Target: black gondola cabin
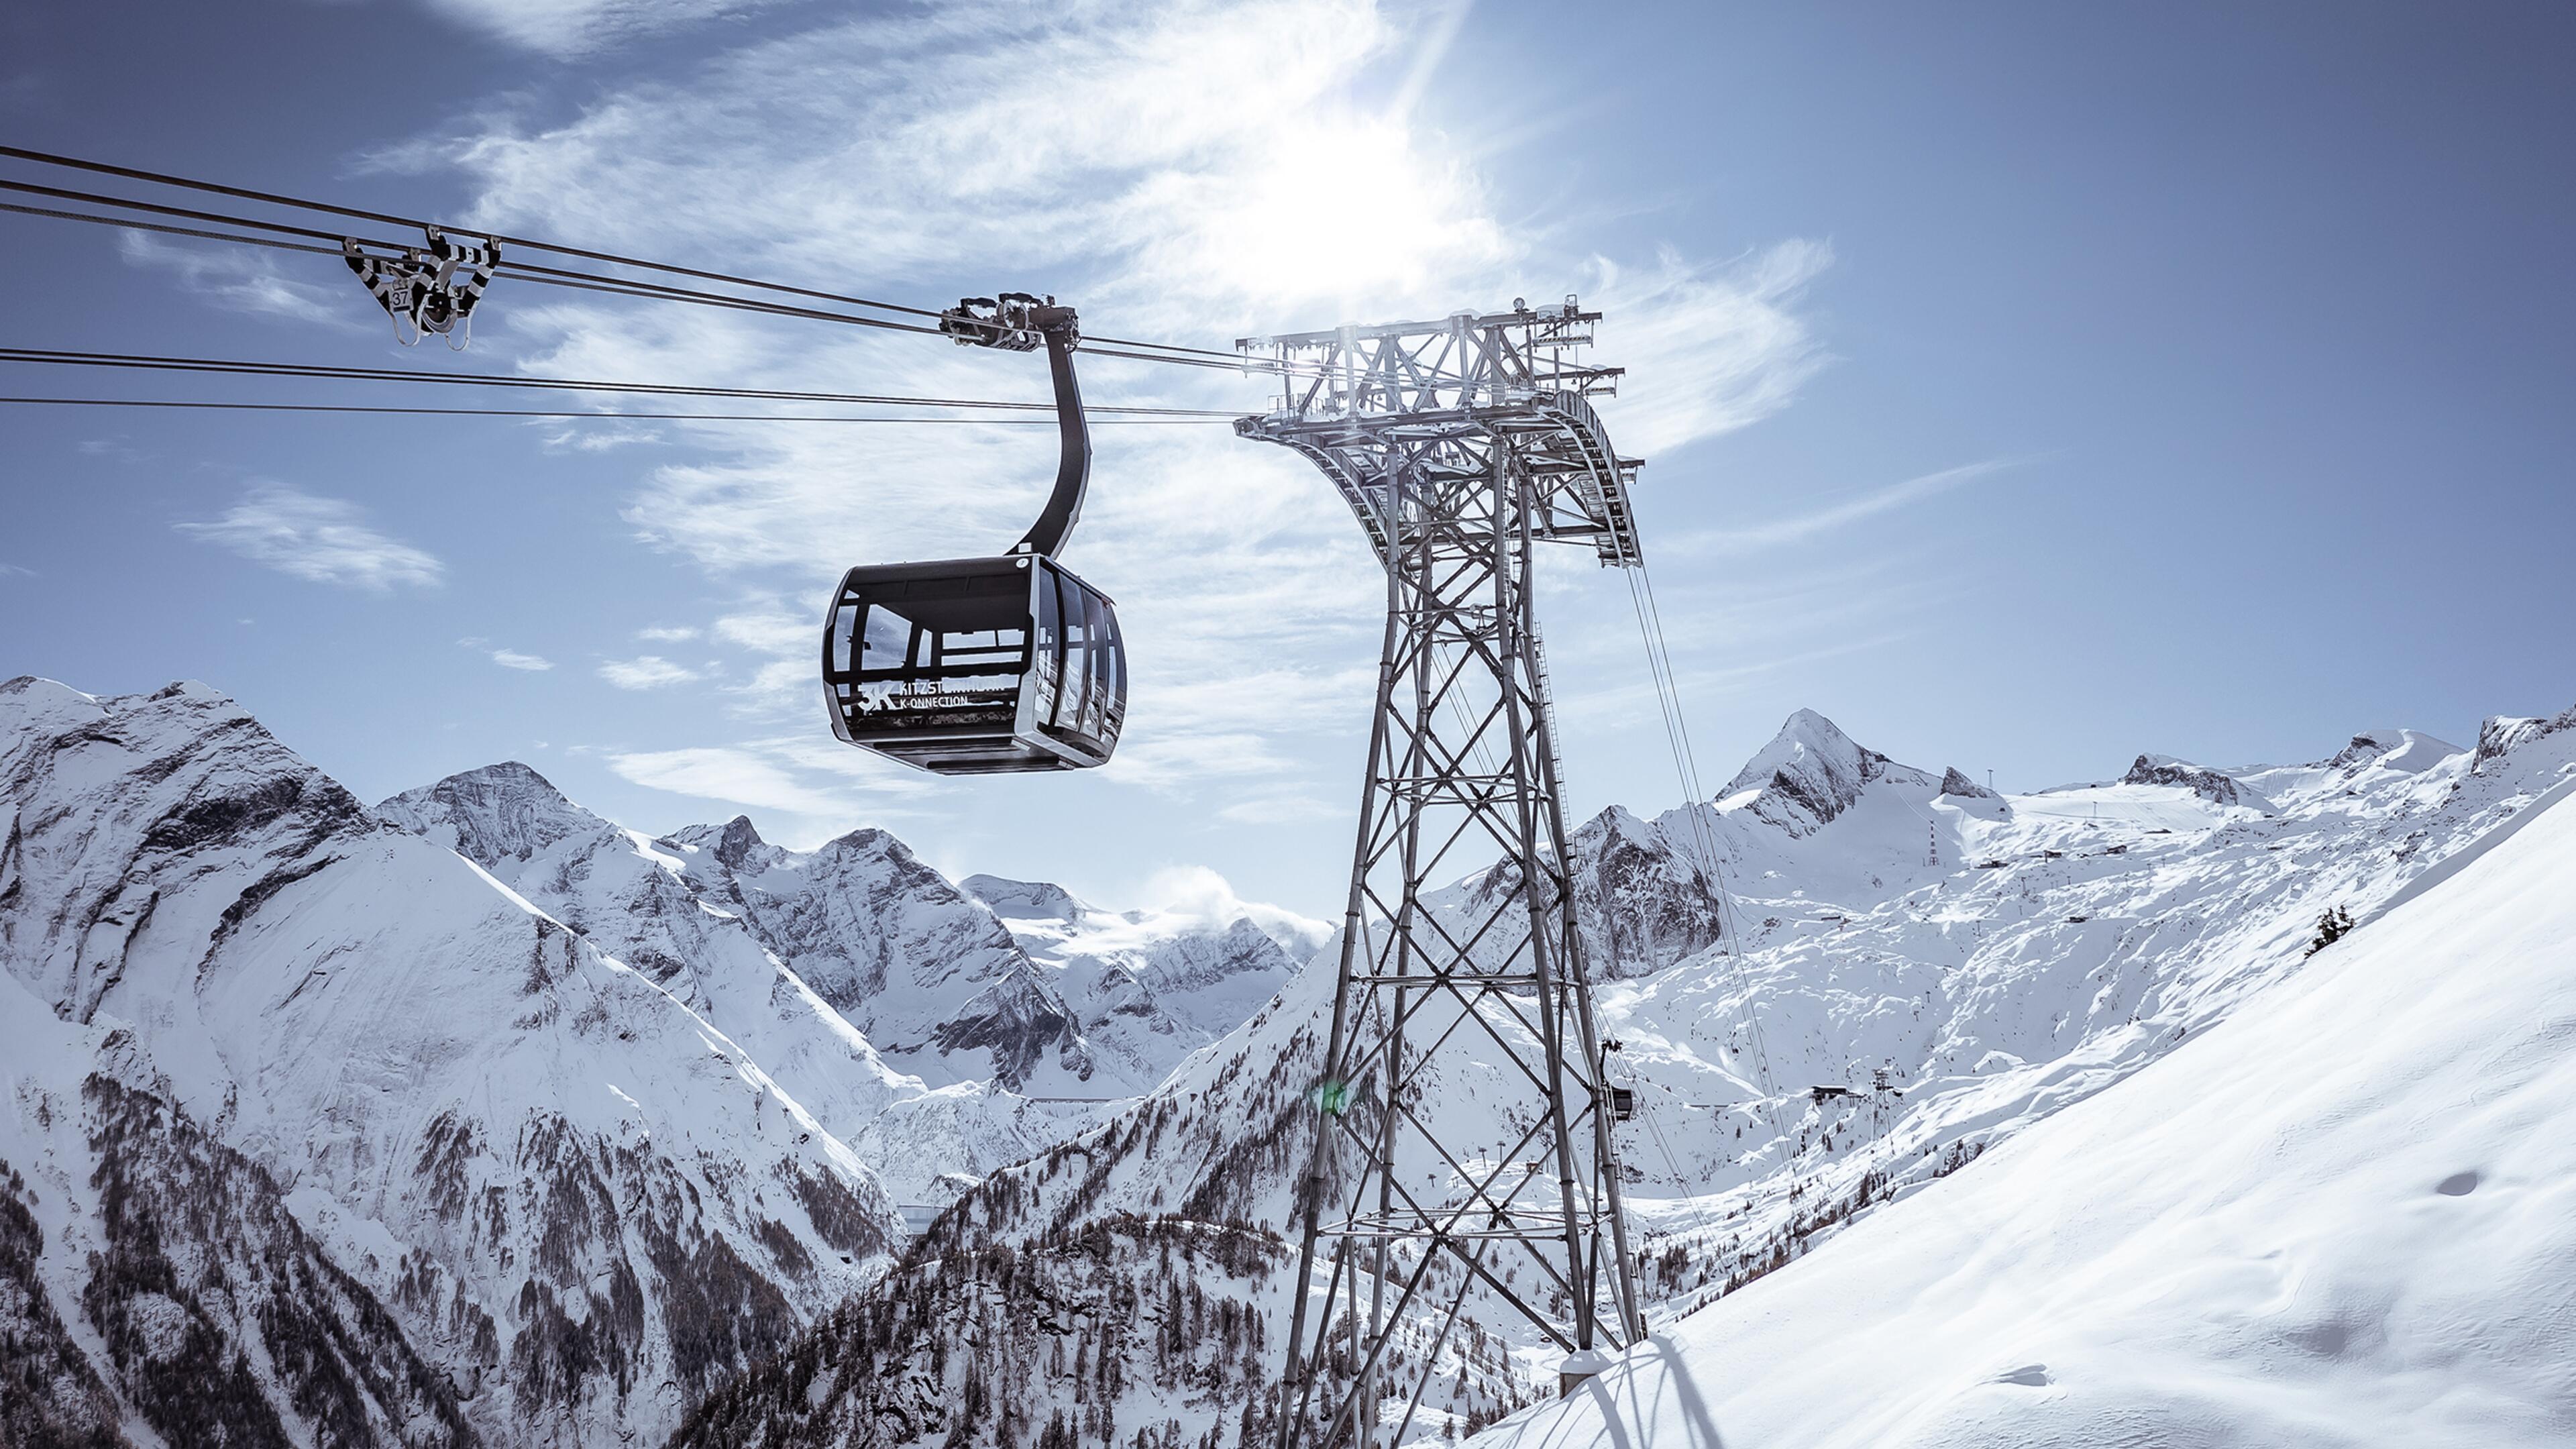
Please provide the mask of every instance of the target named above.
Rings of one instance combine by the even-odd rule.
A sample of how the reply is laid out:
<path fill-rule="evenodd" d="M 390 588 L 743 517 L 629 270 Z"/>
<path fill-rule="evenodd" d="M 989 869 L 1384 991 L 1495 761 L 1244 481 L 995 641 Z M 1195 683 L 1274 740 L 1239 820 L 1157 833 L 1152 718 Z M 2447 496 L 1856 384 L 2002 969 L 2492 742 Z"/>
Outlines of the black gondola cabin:
<path fill-rule="evenodd" d="M 858 567 L 847 572 L 836 597 L 823 670 L 837 737 L 937 773 L 956 774 L 1085 768 L 1108 760 L 1124 720 L 1126 669 L 1110 599 L 1041 554 L 1003 557 Z"/>
<path fill-rule="evenodd" d="M 1019 293 L 999 299 L 969 299 L 943 318 L 942 328 L 963 343 L 1025 351 L 1046 345 L 1056 394 L 1062 452 L 1057 483 L 1041 518 L 1011 552 L 1001 556 L 855 567 L 845 575 L 827 614 L 821 669 L 833 728 L 838 739 L 939 774 L 973 774 L 1081 769 L 1105 763 L 1115 748 L 1126 710 L 1126 663 L 1112 601 L 1053 559 L 1078 516 L 1088 477 L 1089 444 L 1070 357 L 1076 340 L 1074 311 Z"/>

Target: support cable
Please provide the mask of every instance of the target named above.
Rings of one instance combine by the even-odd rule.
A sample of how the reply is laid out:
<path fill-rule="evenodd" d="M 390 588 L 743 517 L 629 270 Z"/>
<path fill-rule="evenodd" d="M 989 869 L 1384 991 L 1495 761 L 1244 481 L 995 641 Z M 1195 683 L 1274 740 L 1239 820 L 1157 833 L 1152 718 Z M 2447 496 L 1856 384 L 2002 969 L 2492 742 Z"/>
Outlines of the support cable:
<path fill-rule="evenodd" d="M 352 219 L 413 228 L 436 225 L 423 219 L 372 211 L 15 147 L 0 146 L 0 156 Z M 532 250 L 805 297 L 937 320 L 939 311 L 777 283 L 470 228 L 450 228 L 468 234 L 483 235 L 514 249 Z"/>
<path fill-rule="evenodd" d="M 1708 891 L 1718 911 L 1719 942 L 1742 1001 L 1741 1013 L 1756 1060 L 1765 1110 L 1778 1139 L 1787 1140 L 1777 1108 L 1778 1087 L 1757 1012 L 1753 1011 L 1742 967 L 1741 928 L 1723 880 L 1712 826 L 1701 817 L 1703 787 L 1658 611 L 1653 601 L 1651 577 L 1642 558 L 1629 558 L 1631 595 L 1677 777 L 1687 802 L 1689 834 L 1683 845 L 1697 881 Z"/>
<path fill-rule="evenodd" d="M 515 250 L 540 252 L 930 320 L 931 326 L 832 314 L 828 320 L 938 335 L 941 311 L 466 227 L 445 227 L 460 234 L 484 236 Z M 0 156 L 355 220 L 422 229 L 438 225 L 425 220 L 15 147 L 0 146 Z M 272 220 L 208 212 L 30 183 L 0 180 L 0 189 L 237 226 L 252 227 L 321 242 L 338 242 L 341 234 Z M 1100 355 L 1234 371 L 1290 374 L 1306 369 L 1281 361 L 1253 361 L 1236 352 L 1105 336 L 1091 339 Z M 7 204 L 0 209 L 67 220 L 91 221 L 216 240 L 338 255 L 338 246 L 294 245 L 243 236 Z M 586 275 L 512 260 L 501 268 L 502 274 L 566 282 Z M 636 293 L 703 301 L 706 294 L 635 281 Z M 400 251 L 404 245 L 370 240 L 363 243 Z M 803 309 L 785 309 L 783 315 L 815 315 Z M 592 284 L 624 280 L 591 276 Z"/>
<path fill-rule="evenodd" d="M 256 237 L 142 223 L 130 218 L 43 208 L 10 206 L 11 211 L 127 228 L 187 235 L 272 249 L 342 256 L 341 234 L 286 223 L 0 179 L 0 189 L 221 225 L 252 228 L 280 234 L 275 237 Z M 938 327 L 721 294 L 656 282 L 609 276 L 512 260 L 500 268 L 501 274 L 543 284 L 660 300 L 670 300 L 911 333 L 943 335 Z M 355 243 L 399 254 L 411 249 L 410 244 L 371 238 L 347 238 Z M 773 290 L 803 291 L 773 285 Z"/>
<path fill-rule="evenodd" d="M 1716 1225 L 1709 1217 L 1698 1194 L 1685 1185 L 1681 1166 L 1644 1095 L 1644 1077 L 1622 1052 L 1622 1065 L 1630 1080 L 1633 1097 L 1673 1181 L 1681 1190 L 1695 1224 L 1703 1236 L 1714 1242 Z M 1606 885 L 1596 864 L 1595 879 L 1603 888 L 1605 934 L 1608 940 L 1613 978 L 1618 976 L 1618 954 L 1615 923 L 1609 917 Z M 1671 1302 L 1673 1294 L 1664 1301 Z"/>
<path fill-rule="evenodd" d="M 0 347 L 0 362 L 240 375 L 502 387 L 522 389 L 855 404 L 1055 412 L 1055 403 L 620 382 L 352 366 Z M 1237 414 L 1227 410 L 1107 405 L 1086 406 L 1086 415 L 1173 417 L 1203 420 L 1230 419 Z"/>
<path fill-rule="evenodd" d="M 462 416 L 653 421 L 762 422 L 1058 427 L 1054 419 L 970 417 L 923 415 L 816 415 L 812 414 L 624 412 L 597 410 L 320 404 L 247 401 L 13 396 L 0 396 L 0 405 L 43 405 L 85 407 L 127 407 L 193 410 L 435 416 Z M 1099 419 L 1099 425 L 1152 426 L 1214 426 L 1217 420 L 1193 418 L 1121 418 Z"/>
<path fill-rule="evenodd" d="M 1731 894 L 1718 874 L 1714 841 L 1704 839 L 1708 829 L 1700 814 L 1701 785 L 1658 608 L 1643 559 L 1636 559 L 1631 591 L 1652 674 L 1656 677 L 1659 701 L 1664 707 L 1675 766 L 1689 795 L 1693 843 L 1707 848 L 1708 873 L 1700 877 L 1712 888 L 1720 915 L 1721 946 L 1730 939 L 1736 949 L 1724 952 L 1741 1004 L 1740 1009 L 1761 1078 L 1766 1114 L 1784 1153 L 1784 1166 L 1788 1159 L 1788 1139 L 1778 1111 L 1778 1088 L 1758 1014 L 1754 1012 L 1743 966 L 1740 926 L 1732 907 Z"/>

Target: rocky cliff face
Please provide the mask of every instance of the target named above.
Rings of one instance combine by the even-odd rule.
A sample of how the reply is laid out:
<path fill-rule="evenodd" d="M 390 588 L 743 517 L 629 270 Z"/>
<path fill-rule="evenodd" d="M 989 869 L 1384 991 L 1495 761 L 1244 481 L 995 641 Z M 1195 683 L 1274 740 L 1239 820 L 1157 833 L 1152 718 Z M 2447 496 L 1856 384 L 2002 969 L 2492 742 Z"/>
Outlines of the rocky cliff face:
<path fill-rule="evenodd" d="M 2533 717 L 2493 716 L 2482 722 L 2474 759 L 2474 768 L 2483 774 L 2491 763 L 2501 760 L 2516 749 L 2558 733 L 2576 728 L 2576 705 L 2556 715 L 2544 718 Z"/>
<path fill-rule="evenodd" d="M 801 855 L 764 845 L 744 818 L 720 827 L 678 832 L 671 842 L 693 850 L 692 881 L 721 907 L 737 914 L 762 942 L 893 1061 L 935 1085 L 991 1079 L 1015 1092 L 1072 1094 L 1103 1070 L 1071 1011 L 994 917 L 883 830 L 859 829 Z"/>
<path fill-rule="evenodd" d="M 2247 803 L 2244 790 L 2233 776 L 2215 770 L 2191 765 L 2165 756 L 2141 754 L 2121 780 L 2124 784 L 2171 786 L 2189 790 L 2214 804 L 2234 805 Z"/>
<path fill-rule="evenodd" d="M 354 1323 L 335 1355 L 357 1398 L 327 1386 L 321 1362 L 243 1386 L 288 1421 L 337 1395 L 346 1413 L 430 1422 L 444 1393 L 487 1442 L 571 1445 L 663 1433 L 686 1403 L 873 1275 L 899 1222 L 879 1179 L 735 1042 L 685 1003 L 450 853 L 373 815 L 216 692 L 192 685 L 110 700 L 23 678 L 0 688 L 0 961 L 35 1010 L 66 1028 L 118 1032 L 151 1078 L 147 1104 L 127 1076 L 78 1098 L 94 1139 L 75 1146 L 50 1134 L 67 1107 L 17 1092 L 11 1168 L 51 1205 L 61 1193 L 111 1249 L 118 1231 L 185 1253 L 178 1229 L 272 1244 L 310 1326 L 262 1314 L 246 1280 L 220 1310 L 165 1291 L 117 1319 L 97 1317 L 75 1275 L 46 1277 L 49 1304 L 129 1419 L 150 1422 L 152 1366 L 169 1343 L 240 1342 L 253 1321 L 291 1358 Z M 548 828 L 514 815 L 491 848 L 544 854 Z M 207 1262 L 172 1256 L 172 1283 L 209 1283 Z M 340 1276 L 293 1268 L 304 1244 Z M 263 1179 L 292 1216 L 262 1218 Z M 163 1271 L 137 1246 L 134 1272 L 150 1282 Z M 418 1381 L 406 1350 L 435 1371 Z"/>

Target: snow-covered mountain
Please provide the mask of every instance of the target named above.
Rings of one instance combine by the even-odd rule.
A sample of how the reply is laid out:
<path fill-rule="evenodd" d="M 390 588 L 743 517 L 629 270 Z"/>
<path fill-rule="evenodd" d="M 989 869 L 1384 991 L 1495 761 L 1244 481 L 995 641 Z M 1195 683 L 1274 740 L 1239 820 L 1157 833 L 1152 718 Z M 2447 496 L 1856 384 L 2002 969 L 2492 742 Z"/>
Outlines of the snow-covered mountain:
<path fill-rule="evenodd" d="M 0 1444 L 105 1449 L 131 1442 L 262 1444 L 304 1441 L 456 1446 L 478 1443 L 455 1387 L 369 1288 L 342 1270 L 300 1222 L 275 1176 L 214 1137 L 177 1105 L 124 1026 L 62 1022 L 12 976 L 0 975 L 0 1056 L 16 1110 L 0 1115 L 0 1385 Z"/>
<path fill-rule="evenodd" d="M 531 768 L 514 762 L 461 774 L 379 803 L 375 814 L 455 851 L 614 958 L 646 976 L 727 1034 L 834 1133 L 845 1138 L 896 1102 L 923 1094 L 923 1083 L 890 1067 L 866 1037 L 767 950 L 739 914 L 712 907 L 688 870 L 694 847 L 662 846 L 580 808 Z"/>
<path fill-rule="evenodd" d="M 1292 971 L 1316 929 L 1276 914 L 1101 911 L 1048 884 L 940 877 L 883 832 L 858 831 L 806 853 L 769 846 L 746 818 L 646 839 L 578 807 L 522 765 L 471 771 L 368 810 L 201 685 L 112 700 L 25 679 L 0 685 L 0 1043 L 0 1371 L 43 1394 L 0 1396 L 0 1436 L 37 1442 L 629 1443 L 741 1444 L 1054 1442 L 1232 1443 L 1275 1378 L 1293 1255 L 1276 1240 L 1305 1143 L 1330 969 Z M 2370 949 L 2447 976 L 2385 985 L 2350 1032 L 2401 1020 L 2404 989 L 2448 1001 L 2503 967 L 2447 901 L 2540 891 L 2576 865 L 2549 808 L 2576 789 L 2576 714 L 2489 721 L 2472 750 L 2406 730 L 2365 730 L 2312 765 L 2220 769 L 2151 753 L 2111 781 L 2006 797 L 1889 759 L 1803 711 L 1712 800 L 1647 818 L 1614 808 L 1576 831 L 1574 873 L 1604 1034 L 1619 1038 L 1643 1109 L 1620 1137 L 1657 1326 L 1708 1306 L 1737 1327 L 1835 1261 L 1840 1246 L 2029 1159 L 2069 1174 L 2063 1211 L 2086 1213 L 2120 1149 L 2065 1124 L 2201 1113 L 2178 1087 L 2259 997 L 2328 1001 L 2339 966 Z M 1473 1430 L 1535 1399 L 1554 1359 L 1469 1287 L 1455 1331 L 1414 1322 L 1399 1363 L 1438 1367 L 1413 1437 Z M 1452 1140 L 1474 1143 L 1497 1064 L 1460 1052 L 1425 1076 L 1422 1099 Z M 1966 1424 L 2031 1381 L 1908 1381 L 1925 1426 Z M 2185 1262 L 2189 1204 L 2254 1187 L 2177 1168 L 2183 1195 L 2123 1197 Z M 1956 1329 L 1959 1363 L 2036 1323 L 2037 1269 Z M 2206 1345 L 2143 1307 L 2064 1354 L 2097 1367 L 2127 1334 L 2181 1357 Z M 2035 1261 L 2099 1286 L 2124 1259 L 2109 1228 Z M 1932 1227 L 1897 1236 L 1890 1274 L 1957 1256 Z M 904 1244 L 893 1205 L 961 1194 L 939 1223 Z M 1511 882 L 1486 871 L 1430 901 L 1455 912 Z M 2405 1032 L 2386 1031 L 2370 1073 L 2406 1081 Z M 2134 1411 L 2107 1370 L 2081 1413 Z M 2291 1079 L 2255 1074 L 2240 1089 L 2311 1102 Z M 2376 1364 L 2366 1330 L 2345 1326 L 2335 1355 Z M 1689 1395 L 1646 1366 L 1628 1371 L 1639 1395 Z M 1413 1162 L 1432 1193 L 1461 1190 L 1446 1163 Z M 2500 1283 L 2529 1264 L 2491 1255 L 2468 1266 Z"/>
<path fill-rule="evenodd" d="M 888 1061 L 854 1022 L 782 961 L 752 924 L 732 875 L 737 866 L 782 853 L 761 844 L 748 821 L 682 833 L 687 838 L 656 841 L 613 824 L 572 802 L 526 765 L 506 763 L 454 776 L 382 802 L 379 816 L 456 851 L 617 960 L 648 976 L 735 1041 L 828 1130 L 874 1167 L 901 1202 L 936 1202 L 955 1194 L 950 1182 L 972 1179 L 1060 1139 L 1067 1127 L 1051 1108 L 1026 1102 L 996 1084 L 957 1081 L 937 1090 Z M 949 912 L 949 935 L 962 940 L 969 968 L 1011 956 L 989 917 L 968 907 Z M 855 933 L 849 950 L 886 956 L 909 949 L 927 957 L 933 943 L 876 928 Z"/>
<path fill-rule="evenodd" d="M 2315 764 L 2219 770 L 2152 757 L 2117 782 L 2000 798 L 1964 778 L 1901 766 L 1804 711 L 1713 801 L 1645 820 L 1613 810 L 1587 824 L 1574 842 L 1604 1034 L 1620 1038 L 1644 1110 L 1620 1135 L 1654 1320 L 1664 1325 L 1797 1258 L 1859 1213 L 1971 1164 L 1988 1148 L 2129 1078 L 2226 1020 L 2259 991 L 2303 976 L 2329 909 L 2371 931 L 2392 906 L 2433 888 L 2500 833 L 2565 794 L 2576 768 L 2576 709 L 2551 720 L 2491 721 L 2473 752 L 2405 731 L 2365 731 Z M 1312 1129 L 1310 1089 L 1330 986 L 1331 946 L 1278 999 L 1116 1119 L 982 1185 L 913 1247 L 965 1266 L 955 1294 L 994 1291 L 990 1251 L 1044 1251 L 1093 1225 L 1164 1216 L 1273 1231 L 1287 1224 L 1291 1179 Z M 1469 1293 L 1463 1344 L 1511 1343 L 1516 1372 L 1491 1380 L 1484 1355 L 1444 1343 L 1414 1435 L 1475 1427 L 1552 1373 L 1554 1358 Z M 726 1431 L 745 1443 L 792 1444 L 874 1413 L 872 1391 L 844 1375 L 788 1405 L 758 1378 L 729 1391 Z M 1489 1063 L 1464 1052 L 1426 1071 L 1420 1098 L 1451 1140 L 1475 1143 Z M 1268 1384 L 1252 1369 L 1200 1379 L 1171 1436 L 1187 1445 Z M 1044 1376 L 1000 1377 L 983 1386 L 1033 1412 L 1047 1401 Z M 1435 1192 L 1463 1190 L 1447 1163 L 1398 1163 Z M 1407 1352 L 1432 1351 L 1439 1313 L 1428 1309 Z M 1426 1007 L 1419 1036 L 1440 1038 L 1447 1019 Z M 914 1426 L 921 1438 L 949 1432 L 954 1416 Z"/>
<path fill-rule="evenodd" d="M 772 952 L 899 1065 L 935 1084 L 991 1082 L 1022 1096 L 1080 1101 L 1135 1097 L 1157 1085 L 1188 1051 L 1237 1024 L 1294 970 L 1277 939 L 1247 916 L 1211 921 L 1180 912 L 1105 912 L 1080 903 L 1058 886 L 977 876 L 952 884 L 885 831 L 860 829 L 806 853 L 762 844 L 746 817 L 723 826 L 684 829 L 663 842 L 682 851 L 683 873 L 715 907 L 733 911 Z M 1312 947 L 1321 930 L 1273 927 L 1282 939 Z"/>
<path fill-rule="evenodd" d="M 2509 820 L 2427 872 L 2369 923 L 2131 1079 L 2006 1141 L 1969 1171 L 1874 1209 L 1828 1249 L 1683 1322 L 1578 1391 L 1474 1441 L 1487 1449 L 1697 1449 L 1710 1444 L 1944 1446 L 2137 1443 L 2163 1446 L 2540 1445 L 2576 1443 L 2576 888 L 2576 815 L 2563 750 L 2524 782 L 2563 777 Z M 2440 771 L 2445 758 L 2381 735 L 2321 771 L 2215 773 L 2276 800 L 2313 798 L 2320 774 L 2368 797 L 2374 771 Z"/>
<path fill-rule="evenodd" d="M 954 885 L 887 832 L 862 828 L 804 853 L 766 843 L 747 816 L 650 838 L 583 809 L 527 765 L 509 762 L 463 773 L 382 802 L 376 813 L 461 854 L 620 961 L 645 973 L 726 1032 L 910 1203 L 944 1203 L 964 1184 L 1046 1147 L 1159 1082 L 1185 1055 L 1243 1020 L 1294 972 L 1281 940 L 1311 950 L 1321 930 L 1273 912 L 1266 930 L 1246 914 L 1220 920 L 1180 911 L 1103 912 L 1053 885 L 975 876 Z"/>
<path fill-rule="evenodd" d="M 139 1439 L 215 1443 L 224 1423 L 283 1425 L 238 1443 L 333 1441 L 328 1425 L 404 1425 L 336 1441 L 439 1442 L 449 1416 L 498 1445 L 593 1444 L 661 1433 L 689 1402 L 876 1274 L 900 1221 L 879 1178 L 709 1020 L 453 854 L 377 818 L 216 692 L 194 685 L 108 700 L 24 678 L 0 686 L 0 963 L 9 975 L 7 1160 L 22 1318 L 42 1328 L 64 1381 Z"/>
<path fill-rule="evenodd" d="M 1264 922 L 1243 914 L 1221 924 L 1182 910 L 1110 912 L 1082 902 L 1058 886 L 977 875 L 962 880 L 960 887 L 995 913 L 1077 1013 L 1084 1035 L 1111 1053 L 1150 1066 L 1157 1083 L 1187 1054 L 1237 1027 L 1285 984 L 1327 934 L 1321 925 L 1271 911 Z"/>

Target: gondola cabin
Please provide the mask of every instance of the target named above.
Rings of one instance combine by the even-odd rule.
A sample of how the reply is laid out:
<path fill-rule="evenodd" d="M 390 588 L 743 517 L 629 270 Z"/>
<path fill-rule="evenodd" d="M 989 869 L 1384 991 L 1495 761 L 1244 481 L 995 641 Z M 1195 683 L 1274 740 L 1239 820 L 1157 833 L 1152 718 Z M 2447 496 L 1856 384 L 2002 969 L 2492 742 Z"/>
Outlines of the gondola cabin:
<path fill-rule="evenodd" d="M 1008 552 L 992 557 L 861 566 L 848 570 L 826 613 L 821 672 L 832 726 L 840 740 L 942 775 L 1051 771 L 1095 767 L 1110 759 L 1124 720 L 1128 677 L 1112 602 L 1055 560 L 1079 517 L 1089 475 L 1090 446 L 1072 359 L 1079 337 L 1075 311 L 1027 293 L 968 299 L 942 315 L 941 330 L 962 344 L 1012 351 L 1047 350 L 1058 424 L 1059 460 L 1055 485 L 1038 520 Z"/>
<path fill-rule="evenodd" d="M 939 774 L 971 774 L 1076 769 L 1103 764 L 1113 752 L 1125 714 L 1127 681 L 1118 625 L 1110 599 L 1043 555 L 1024 553 L 1002 557 L 853 567 L 840 583 L 827 628 L 823 674 L 835 732 L 840 739 Z"/>

